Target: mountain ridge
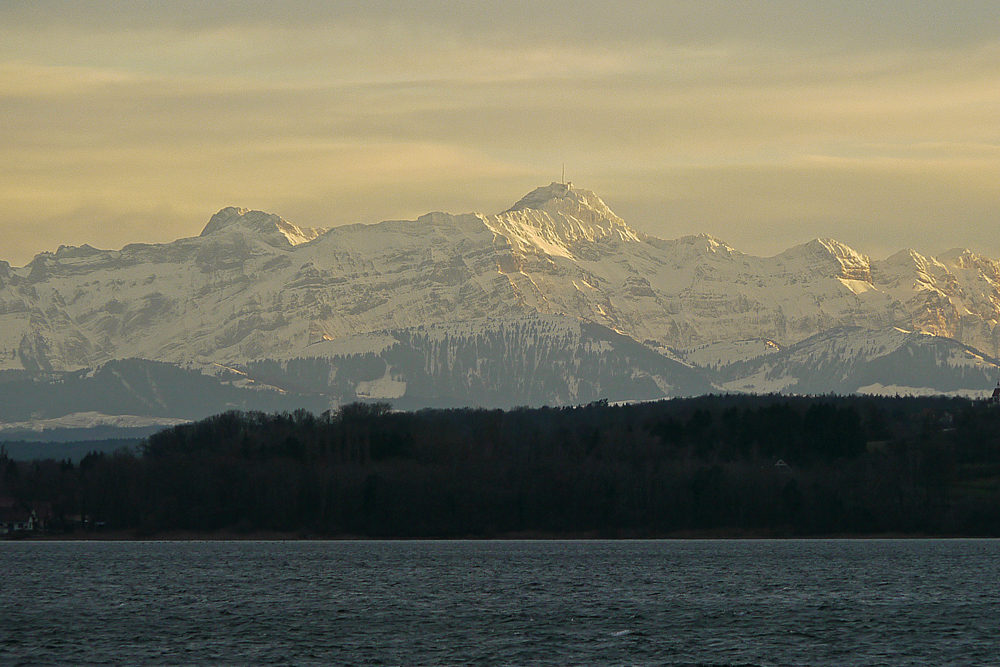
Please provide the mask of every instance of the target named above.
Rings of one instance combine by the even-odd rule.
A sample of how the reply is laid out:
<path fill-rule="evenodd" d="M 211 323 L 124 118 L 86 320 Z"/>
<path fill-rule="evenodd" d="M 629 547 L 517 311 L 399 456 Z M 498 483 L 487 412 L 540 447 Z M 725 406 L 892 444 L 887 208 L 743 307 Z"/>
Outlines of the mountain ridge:
<path fill-rule="evenodd" d="M 203 238 L 236 227 L 249 231 L 261 233 L 273 239 L 280 244 L 280 239 L 284 238 L 284 243 L 294 246 L 314 240 L 330 229 L 328 228 L 318 228 L 300 227 L 287 222 L 279 216 L 259 211 L 235 207 L 227 207 L 213 215 L 199 236 Z"/>
<path fill-rule="evenodd" d="M 994 359 L 1000 346 L 1000 263 L 960 248 L 933 258 L 906 249 L 877 261 L 831 238 L 818 238 L 768 258 L 748 255 L 705 233 L 667 241 L 636 231 L 610 210 L 595 193 L 563 183 L 553 183 L 530 192 L 505 211 L 496 214 L 432 212 L 416 219 L 327 228 L 297 226 L 269 213 L 228 206 L 212 216 L 200 235 L 164 244 L 129 244 L 118 250 L 62 246 L 54 252 L 42 253 L 21 269 L 0 261 L 0 368 L 46 372 L 93 368 L 115 359 L 138 358 L 178 363 L 238 365 L 260 360 L 314 356 L 329 343 L 387 332 L 498 318 L 553 316 L 599 325 L 660 352 L 758 338 L 786 348 L 839 326 L 882 332 L 897 328 L 951 338 Z"/>

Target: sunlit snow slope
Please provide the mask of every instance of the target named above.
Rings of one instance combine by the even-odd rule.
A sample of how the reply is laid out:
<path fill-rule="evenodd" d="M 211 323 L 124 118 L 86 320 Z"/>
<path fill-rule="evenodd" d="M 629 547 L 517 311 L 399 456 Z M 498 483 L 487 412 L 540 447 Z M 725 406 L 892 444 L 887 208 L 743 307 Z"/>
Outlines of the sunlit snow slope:
<path fill-rule="evenodd" d="M 65 370 L 93 367 L 112 359 L 137 358 L 184 363 L 236 365 L 259 360 L 325 356 L 323 350 L 419 327 L 546 315 L 596 323 L 660 351 L 763 339 L 786 348 L 836 327 L 924 332 L 955 339 L 994 357 L 999 350 L 1000 264 L 967 251 L 951 251 L 933 259 L 908 250 L 877 262 L 832 239 L 818 239 L 765 259 L 747 255 L 706 234 L 667 241 L 634 231 L 591 192 L 557 182 L 529 193 L 508 210 L 494 215 L 431 213 L 414 220 L 325 228 L 300 227 L 263 212 L 228 207 L 212 217 L 200 236 L 160 245 L 133 244 L 116 251 L 64 246 L 18 269 L 0 262 L 0 369 Z M 719 386 L 738 388 L 733 378 Z"/>

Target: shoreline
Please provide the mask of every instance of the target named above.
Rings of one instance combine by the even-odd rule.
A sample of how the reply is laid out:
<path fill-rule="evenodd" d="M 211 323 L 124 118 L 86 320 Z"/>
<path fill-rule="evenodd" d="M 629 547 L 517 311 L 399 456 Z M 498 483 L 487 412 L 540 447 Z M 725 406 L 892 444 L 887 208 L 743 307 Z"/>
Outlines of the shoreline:
<path fill-rule="evenodd" d="M 539 531 L 529 531 L 489 535 L 472 535 L 429 537 L 373 536 L 349 534 L 327 535 L 300 532 L 262 531 L 239 532 L 223 530 L 206 532 L 192 531 L 165 531 L 148 535 L 137 535 L 135 530 L 116 530 L 87 532 L 79 531 L 56 534 L 7 535 L 0 538 L 0 542 L 210 542 L 284 542 L 307 541 L 337 542 L 360 541 L 421 542 L 470 541 L 614 541 L 648 540 L 653 541 L 740 540 L 764 541 L 771 540 L 903 540 L 1000 539 L 994 536 L 974 535 L 907 533 L 849 533 L 806 535 L 794 535 L 784 532 L 733 530 L 689 530 L 658 534 L 630 534 L 610 535 L 597 532 L 567 533 L 550 533 Z"/>

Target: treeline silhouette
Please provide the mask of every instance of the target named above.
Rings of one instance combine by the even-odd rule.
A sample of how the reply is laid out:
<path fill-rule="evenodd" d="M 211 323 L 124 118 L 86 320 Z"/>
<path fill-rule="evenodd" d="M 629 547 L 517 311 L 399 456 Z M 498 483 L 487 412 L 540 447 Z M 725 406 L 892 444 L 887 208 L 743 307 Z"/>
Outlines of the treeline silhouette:
<path fill-rule="evenodd" d="M 351 404 L 318 416 L 302 410 L 289 413 L 229 412 L 151 435 L 140 453 L 90 454 L 77 465 L 50 460 L 19 463 L 0 456 L 0 494 L 27 506 L 47 504 L 55 526 L 70 525 L 74 516 L 85 524 L 152 535 L 166 531 L 285 531 L 318 536 L 423 537 L 586 535 L 615 537 L 690 534 L 816 535 L 897 533 L 939 535 L 1000 535 L 1000 409 L 962 399 L 841 397 L 707 396 L 628 405 L 597 402 L 583 407 L 500 410 L 460 409 L 394 413 L 387 404 Z"/>

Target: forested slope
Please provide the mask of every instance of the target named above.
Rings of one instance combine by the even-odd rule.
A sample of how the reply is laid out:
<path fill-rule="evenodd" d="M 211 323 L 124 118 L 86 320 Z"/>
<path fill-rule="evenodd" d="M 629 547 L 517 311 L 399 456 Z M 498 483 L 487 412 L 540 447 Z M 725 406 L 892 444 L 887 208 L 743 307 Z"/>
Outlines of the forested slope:
<path fill-rule="evenodd" d="M 150 436 L 142 454 L 91 455 L 78 466 L 53 461 L 2 463 L 3 494 L 26 504 L 50 503 L 56 518 L 80 514 L 104 525 L 150 535 L 163 531 L 276 530 L 328 536 L 429 537 L 532 535 L 656 536 L 691 533 L 704 534 L 813 535 L 882 533 L 1000 535 L 1000 410 L 962 399 L 910 398 L 709 396 L 620 406 L 599 402 L 576 408 L 392 412 L 383 404 L 353 404 L 317 417 L 305 411 L 277 414 L 229 412 Z"/>

